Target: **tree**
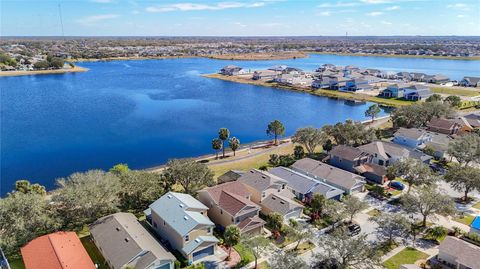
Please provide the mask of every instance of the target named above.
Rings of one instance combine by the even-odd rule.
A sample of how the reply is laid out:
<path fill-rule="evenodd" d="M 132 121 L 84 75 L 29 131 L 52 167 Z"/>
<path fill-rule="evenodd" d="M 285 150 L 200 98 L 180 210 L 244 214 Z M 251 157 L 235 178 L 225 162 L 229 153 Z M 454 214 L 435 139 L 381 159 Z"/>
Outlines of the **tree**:
<path fill-rule="evenodd" d="M 118 176 L 119 176 L 126 173 L 130 171 L 130 170 L 127 164 L 124 164 L 120 163 L 115 165 L 111 168 L 109 169 L 109 173 L 110 172 Z"/>
<path fill-rule="evenodd" d="M 66 178 L 57 179 L 58 188 L 52 197 L 52 202 L 54 203 L 59 215 L 63 220 L 63 227 L 70 228 L 81 228 L 85 225 L 104 216 L 118 211 L 119 201 L 119 194 L 121 186 L 119 178 L 112 173 L 108 173 L 98 170 L 91 170 L 84 173 L 75 173 Z"/>
<path fill-rule="evenodd" d="M 279 158 L 281 157 L 277 154 L 271 154 L 269 157 L 269 163 L 270 165 L 275 167 L 279 165 L 280 161 Z"/>
<path fill-rule="evenodd" d="M 410 128 L 418 128 L 423 126 L 433 118 L 436 117 L 440 118 L 445 117 L 450 117 L 454 115 L 454 110 L 447 104 L 440 102 L 427 102 L 423 103 L 419 103 L 413 104 L 409 106 L 403 106 L 395 109 L 391 115 L 391 119 L 395 128 L 403 127 Z"/>
<path fill-rule="evenodd" d="M 278 145 L 278 138 L 279 136 L 283 136 L 285 133 L 285 128 L 283 124 L 278 120 L 274 120 L 268 124 L 266 132 L 268 136 L 274 137 L 274 144 L 277 145 Z"/>
<path fill-rule="evenodd" d="M 409 235 L 410 224 L 407 218 L 400 214 L 381 214 L 370 218 L 370 220 L 374 222 L 378 225 L 375 232 L 378 238 L 388 241 L 389 245 L 395 244 L 395 238 L 405 238 Z"/>
<path fill-rule="evenodd" d="M 212 141 L 212 147 L 215 151 L 216 155 L 216 159 L 218 159 L 218 151 L 222 149 L 223 148 L 223 144 L 222 140 L 218 138 L 214 138 Z"/>
<path fill-rule="evenodd" d="M 426 228 L 427 222 L 427 217 L 434 217 L 435 214 L 448 215 L 453 215 L 456 211 L 455 206 L 451 198 L 447 195 L 441 193 L 433 186 L 424 186 L 415 191 L 413 194 L 407 194 L 402 197 L 402 200 L 404 208 L 407 213 L 416 214 L 421 214 L 423 217 L 422 226 Z"/>
<path fill-rule="evenodd" d="M 301 159 L 303 158 L 305 154 L 303 146 L 298 145 L 294 147 L 294 156 L 296 160 Z"/>
<path fill-rule="evenodd" d="M 15 182 L 15 190 L 16 192 L 20 192 L 26 194 L 31 193 L 35 193 L 44 196 L 46 195 L 46 191 L 45 187 L 39 184 L 35 183 L 36 184 L 31 184 L 30 181 L 26 180 L 19 180 Z"/>
<path fill-rule="evenodd" d="M 473 134 L 467 134 L 449 143 L 448 154 L 456 158 L 457 161 L 463 166 L 469 165 L 473 161 L 480 161 L 480 136 Z"/>
<path fill-rule="evenodd" d="M 238 227 L 238 226 L 232 224 L 232 225 L 227 226 L 224 233 L 224 241 L 227 246 L 228 246 L 229 250 L 228 258 L 230 258 L 231 254 L 231 250 L 233 246 L 238 244 L 240 241 L 241 237 L 240 233 L 241 233 L 239 228 Z"/>
<path fill-rule="evenodd" d="M 120 204 L 120 209 L 127 211 L 141 212 L 142 211 L 159 198 L 166 192 L 164 186 L 162 175 L 158 173 L 134 170 L 130 170 L 119 175 L 122 190 L 119 192 Z"/>
<path fill-rule="evenodd" d="M 480 191 L 480 169 L 468 166 L 462 167 L 459 165 L 455 165 L 448 170 L 444 177 L 445 181 L 450 183 L 451 187 L 457 191 L 464 193 L 464 201 L 468 203 L 468 195 L 470 192 L 475 190 Z"/>
<path fill-rule="evenodd" d="M 312 127 L 306 127 L 304 128 L 299 128 L 292 137 L 292 142 L 294 143 L 298 143 L 302 145 L 306 148 L 307 152 L 311 154 L 314 153 L 316 147 L 321 145 L 325 143 L 328 138 L 328 136 L 323 130 Z"/>
<path fill-rule="evenodd" d="M 58 69 L 63 68 L 64 64 L 64 60 L 62 58 L 54 57 L 49 61 L 49 66 L 53 68 Z"/>
<path fill-rule="evenodd" d="M 219 137 L 218 138 L 222 141 L 223 157 L 224 159 L 225 157 L 225 141 L 227 141 L 230 135 L 230 131 L 226 128 L 220 128 L 218 133 Z"/>
<path fill-rule="evenodd" d="M 232 137 L 229 141 L 229 146 L 233 152 L 234 154 L 235 157 L 236 155 L 236 150 L 239 148 L 240 144 L 240 140 L 238 138 L 234 137 Z"/>
<path fill-rule="evenodd" d="M 333 144 L 331 140 L 332 139 L 327 139 L 327 140 L 322 146 L 324 151 L 325 150 L 327 153 L 332 150 L 333 146 Z"/>
<path fill-rule="evenodd" d="M 297 250 L 299 245 L 303 240 L 307 240 L 310 238 L 312 238 L 313 234 L 309 227 L 306 225 L 304 226 L 299 224 L 296 220 L 292 219 L 289 219 L 290 228 L 288 230 L 288 237 L 292 240 L 297 242 L 293 250 Z"/>
<path fill-rule="evenodd" d="M 246 246 L 252 253 L 254 257 L 255 263 L 255 264 L 254 268 L 258 268 L 258 259 L 270 246 L 270 242 L 267 238 L 260 236 L 253 237 L 249 236 L 242 236 L 241 240 L 242 244 Z"/>
<path fill-rule="evenodd" d="M 448 234 L 448 230 L 445 228 L 441 226 L 437 226 L 427 229 L 426 236 L 434 240 L 438 241 L 438 239 L 444 237 Z"/>
<path fill-rule="evenodd" d="M 395 169 L 396 170 L 394 166 L 388 166 L 386 170 L 386 176 L 389 181 L 393 181 L 396 177 L 396 173 Z"/>
<path fill-rule="evenodd" d="M 375 140 L 376 138 L 375 130 L 372 128 L 368 128 L 363 124 L 349 120 L 344 123 L 338 123 L 333 126 L 327 125 L 322 128 L 326 133 L 334 138 L 337 144 L 347 145 L 352 146 L 357 146 L 369 143 Z"/>
<path fill-rule="evenodd" d="M 39 61 L 34 64 L 34 68 L 37 69 L 44 70 L 42 69 L 47 69 L 49 67 L 49 63 L 46 61 L 40 60 L 42 61 Z"/>
<path fill-rule="evenodd" d="M 318 193 L 315 193 L 312 198 L 310 202 L 310 206 L 312 210 L 312 219 L 315 220 L 319 218 L 322 215 L 326 205 L 326 200 L 324 196 Z"/>
<path fill-rule="evenodd" d="M 18 255 L 20 246 L 21 247 L 31 240 L 37 237 L 54 231 L 59 228 L 60 223 L 56 218 L 55 212 L 52 209 L 52 205 L 49 204 L 45 197 L 34 192 L 28 193 L 16 192 L 13 194 L 9 194 L 4 198 L 0 199 L 0 248 L 4 251 L 7 256 Z"/>
<path fill-rule="evenodd" d="M 345 205 L 345 211 L 347 215 L 348 213 L 351 223 L 353 220 L 354 216 L 364 209 L 368 208 L 368 203 L 367 203 L 363 201 L 354 196 L 347 196 L 343 201 L 344 207 Z"/>
<path fill-rule="evenodd" d="M 275 255 L 270 258 L 270 262 L 271 268 L 292 269 L 305 269 L 309 268 L 305 262 L 292 252 L 287 251 L 285 252 L 278 254 L 280 255 Z"/>
<path fill-rule="evenodd" d="M 379 108 L 378 104 L 372 104 L 365 112 L 365 116 L 367 117 L 371 117 L 373 122 L 375 118 L 381 111 L 380 106 Z"/>
<path fill-rule="evenodd" d="M 164 170 L 164 175 L 168 181 L 175 182 L 183 187 L 185 193 L 195 195 L 197 191 L 207 186 L 212 186 L 214 183 L 213 176 L 213 172 L 204 164 L 197 162 L 193 159 L 172 159 L 167 162 L 167 166 L 168 168 Z"/>
<path fill-rule="evenodd" d="M 273 212 L 269 214 L 267 218 L 267 225 L 272 231 L 272 233 L 277 234 L 279 233 L 283 226 L 283 217 L 280 213 L 276 212 Z"/>
<path fill-rule="evenodd" d="M 445 98 L 444 102 L 448 104 L 452 107 L 460 107 L 460 106 L 462 103 L 461 98 L 458 96 L 449 96 Z"/>
<path fill-rule="evenodd" d="M 437 180 L 436 176 L 434 175 L 429 167 L 419 160 L 410 158 L 405 158 L 407 159 L 402 159 L 398 161 L 393 164 L 391 169 L 394 169 L 396 176 L 402 176 L 405 182 L 407 182 L 409 186 L 407 193 L 410 193 L 410 190 L 415 186 L 429 185 Z"/>
<path fill-rule="evenodd" d="M 432 95 L 426 99 L 426 102 L 441 102 L 442 100 L 442 99 L 441 95 L 437 94 L 434 94 Z"/>
<path fill-rule="evenodd" d="M 342 221 L 347 215 L 344 204 L 334 200 L 327 200 L 325 206 L 324 210 L 325 214 L 329 217 L 332 222 L 332 223 L 336 224 L 337 223 Z M 335 229 L 335 225 L 333 226 Z"/>
<path fill-rule="evenodd" d="M 351 237 L 343 233 L 332 234 L 320 237 L 319 245 L 324 251 L 318 253 L 315 257 L 316 264 L 325 262 L 323 261 L 334 259 L 338 264 L 338 269 L 357 268 L 364 268 L 373 267 L 379 264 L 379 255 L 375 248 L 371 243 L 367 241 L 367 235 L 363 234 L 353 237 Z M 321 268 L 319 267 L 314 267 L 315 268 Z"/>

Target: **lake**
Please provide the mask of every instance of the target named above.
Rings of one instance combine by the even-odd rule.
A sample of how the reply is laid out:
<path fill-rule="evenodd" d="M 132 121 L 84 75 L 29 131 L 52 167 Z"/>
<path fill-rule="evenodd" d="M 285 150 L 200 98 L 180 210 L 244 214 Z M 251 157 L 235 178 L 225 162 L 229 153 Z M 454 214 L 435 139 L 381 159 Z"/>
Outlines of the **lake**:
<path fill-rule="evenodd" d="M 0 78 L 1 128 L 0 132 L 1 148 L 0 194 L 4 194 L 12 189 L 14 182 L 19 179 L 26 179 L 45 185 L 49 190 L 54 186 L 55 178 L 67 176 L 73 172 L 97 168 L 106 169 L 117 163 L 126 163 L 133 168 L 145 168 L 161 164 L 170 158 L 194 156 L 212 153 L 211 142 L 220 127 L 226 127 L 243 143 L 267 139 L 265 131 L 268 123 L 277 118 L 286 125 L 286 134 L 291 136 L 297 128 L 309 125 L 320 126 L 350 119 L 364 120 L 364 111 L 370 104 L 355 106 L 345 105 L 343 101 L 294 92 L 205 78 L 201 74 L 215 72 L 227 64 L 234 64 L 253 69 L 269 67 L 275 64 L 285 64 L 311 70 L 324 63 L 328 63 L 394 70 L 413 70 L 428 73 L 441 73 L 457 78 L 467 75 L 478 75 L 480 68 L 478 61 L 457 61 L 422 59 L 313 55 L 305 59 L 274 61 L 253 61 L 245 62 L 216 60 L 200 58 L 82 63 L 78 65 L 91 69 L 89 72 L 58 75 L 38 75 Z"/>

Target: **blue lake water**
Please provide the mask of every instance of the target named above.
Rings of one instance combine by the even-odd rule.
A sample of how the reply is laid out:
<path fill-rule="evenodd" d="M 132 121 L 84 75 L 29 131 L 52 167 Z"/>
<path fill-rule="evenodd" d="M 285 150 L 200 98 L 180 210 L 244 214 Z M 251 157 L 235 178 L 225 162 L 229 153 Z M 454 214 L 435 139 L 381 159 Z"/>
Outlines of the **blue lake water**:
<path fill-rule="evenodd" d="M 10 191 L 16 179 L 26 179 L 43 184 L 50 188 L 54 187 L 54 178 L 66 176 L 73 172 L 97 168 L 106 169 L 117 163 L 128 163 L 131 168 L 145 168 L 164 163 L 168 158 L 194 156 L 211 153 L 211 139 L 217 135 L 218 128 L 226 127 L 244 143 L 266 139 L 265 129 L 268 122 L 278 119 L 285 123 L 287 135 L 291 135 L 297 128 L 308 125 L 319 126 L 349 119 L 364 120 L 364 111 L 369 104 L 358 106 L 348 106 L 342 101 L 307 94 L 229 82 L 201 77 L 202 73 L 214 73 L 227 64 L 235 64 L 253 69 L 269 67 L 275 64 L 285 64 L 311 70 L 324 63 L 328 63 L 394 70 L 413 70 L 428 73 L 441 73 L 457 78 L 467 75 L 479 75 L 480 62 L 419 59 L 314 55 L 310 58 L 281 61 L 251 61 L 247 62 L 225 61 L 199 58 L 134 61 L 116 61 L 78 64 L 91 70 L 89 72 L 58 75 L 43 75 L 0 78 L 1 128 L 0 132 L 1 148 L 0 195 Z"/>

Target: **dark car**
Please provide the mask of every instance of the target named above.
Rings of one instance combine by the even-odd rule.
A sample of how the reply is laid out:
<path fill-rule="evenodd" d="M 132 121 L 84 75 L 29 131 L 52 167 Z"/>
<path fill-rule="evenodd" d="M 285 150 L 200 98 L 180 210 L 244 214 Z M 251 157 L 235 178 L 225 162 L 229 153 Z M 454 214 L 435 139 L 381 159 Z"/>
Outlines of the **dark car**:
<path fill-rule="evenodd" d="M 349 236 L 353 236 L 358 235 L 361 231 L 361 227 L 357 224 L 352 224 L 347 227 L 348 229 L 348 234 Z"/>
<path fill-rule="evenodd" d="M 401 191 L 405 189 L 404 183 L 403 185 L 401 182 L 397 181 L 392 181 L 389 185 L 390 187 Z"/>

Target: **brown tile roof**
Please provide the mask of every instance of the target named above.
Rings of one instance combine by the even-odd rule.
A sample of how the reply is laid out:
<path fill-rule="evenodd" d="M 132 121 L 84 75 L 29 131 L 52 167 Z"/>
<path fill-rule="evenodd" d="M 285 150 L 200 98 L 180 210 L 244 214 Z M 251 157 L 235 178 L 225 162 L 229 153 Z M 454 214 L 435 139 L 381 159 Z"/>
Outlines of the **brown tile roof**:
<path fill-rule="evenodd" d="M 456 126 L 454 125 L 458 125 L 458 123 L 457 123 L 453 120 L 438 118 L 434 118 L 427 123 L 427 127 L 432 128 L 443 129 L 447 130 L 451 130 Z"/>
<path fill-rule="evenodd" d="M 247 218 L 245 219 L 237 225 L 241 231 L 242 232 L 247 232 L 251 230 L 255 229 L 259 227 L 263 227 L 263 224 L 264 226 L 266 222 L 257 216 L 252 216 L 254 217 Z"/>
<path fill-rule="evenodd" d="M 474 269 L 480 269 L 480 258 L 479 260 L 480 252 L 480 247 L 474 245 L 458 238 L 449 236 L 440 244 L 439 249 L 440 253 L 444 253 L 455 258 L 457 262 L 467 267 Z"/>
<path fill-rule="evenodd" d="M 249 207 L 251 209 L 257 209 L 260 207 L 248 199 L 251 194 L 243 184 L 237 181 L 233 181 L 206 188 L 200 191 L 203 192 L 207 192 L 214 202 L 221 208 L 233 216 L 234 216 L 241 212 L 245 207 Z"/>
<path fill-rule="evenodd" d="M 75 232 L 57 232 L 36 238 L 20 249 L 25 265 L 25 269 L 66 269 L 96 269 L 92 261 Z"/>

